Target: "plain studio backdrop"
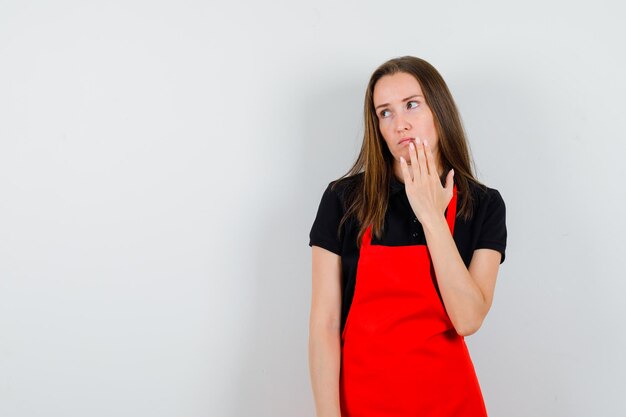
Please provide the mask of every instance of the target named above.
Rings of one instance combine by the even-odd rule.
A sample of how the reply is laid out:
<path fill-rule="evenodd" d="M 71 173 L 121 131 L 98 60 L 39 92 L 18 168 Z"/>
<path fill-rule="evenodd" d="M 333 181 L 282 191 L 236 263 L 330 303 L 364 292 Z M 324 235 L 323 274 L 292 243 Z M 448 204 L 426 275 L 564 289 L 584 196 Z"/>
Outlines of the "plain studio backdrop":
<path fill-rule="evenodd" d="M 481 181 L 500 191 L 507 205 L 508 255 L 500 270 L 493 306 L 480 331 L 466 338 L 491 417 L 589 417 L 626 415 L 624 398 L 626 367 L 624 238 L 624 99 L 626 95 L 623 2 L 378 1 L 242 2 L 126 1 L 1 1 L 0 10 L 0 415 L 8 417 L 88 417 L 315 416 L 306 357 L 312 273 L 308 236 L 324 187 L 347 171 L 361 146 L 363 93 L 374 68 L 393 56 L 414 55 L 428 60 L 440 71 L 457 100 Z"/>

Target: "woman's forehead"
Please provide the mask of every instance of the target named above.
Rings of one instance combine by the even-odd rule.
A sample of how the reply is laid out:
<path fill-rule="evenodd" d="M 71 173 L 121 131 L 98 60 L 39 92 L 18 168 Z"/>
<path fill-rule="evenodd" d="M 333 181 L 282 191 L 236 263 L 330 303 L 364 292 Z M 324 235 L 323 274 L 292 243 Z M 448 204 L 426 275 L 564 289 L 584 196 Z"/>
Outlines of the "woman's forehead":
<path fill-rule="evenodd" d="M 386 75 L 380 78 L 374 87 L 373 95 L 373 99 L 375 106 L 383 104 L 390 104 L 396 102 L 402 102 L 407 98 L 415 95 L 424 96 L 420 85 L 416 78 L 412 75 L 404 72 L 400 72 L 392 75 Z"/>

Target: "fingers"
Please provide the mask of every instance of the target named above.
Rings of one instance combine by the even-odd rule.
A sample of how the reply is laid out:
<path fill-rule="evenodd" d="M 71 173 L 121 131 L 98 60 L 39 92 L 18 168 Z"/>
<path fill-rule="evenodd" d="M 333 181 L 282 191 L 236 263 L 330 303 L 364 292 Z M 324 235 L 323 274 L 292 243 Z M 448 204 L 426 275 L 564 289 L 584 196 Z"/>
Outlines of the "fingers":
<path fill-rule="evenodd" d="M 413 178 L 417 179 L 420 175 L 420 169 L 417 156 L 416 153 L 415 145 L 411 141 L 409 144 L 409 153 L 411 164 L 411 169 L 413 173 Z"/>
<path fill-rule="evenodd" d="M 400 162 L 402 174 L 403 175 L 404 183 L 406 184 L 410 183 L 412 179 L 409 170 L 409 168 L 405 159 L 401 156 L 400 158 Z"/>
<path fill-rule="evenodd" d="M 436 173 L 436 165 L 432 151 L 432 150 L 427 140 L 424 140 L 424 150 L 428 167 L 428 172 L 438 178 L 439 176 L 437 171 Z"/>
<path fill-rule="evenodd" d="M 429 168 L 427 163 L 425 154 L 424 145 L 421 143 L 419 138 L 416 138 L 417 150 L 417 159 L 418 157 L 420 176 L 421 174 L 424 179 L 429 173 Z"/>
<path fill-rule="evenodd" d="M 453 186 L 453 181 L 454 171 L 452 168 L 448 173 L 446 177 L 445 185 L 445 189 L 447 190 L 449 189 L 451 193 L 452 192 Z"/>

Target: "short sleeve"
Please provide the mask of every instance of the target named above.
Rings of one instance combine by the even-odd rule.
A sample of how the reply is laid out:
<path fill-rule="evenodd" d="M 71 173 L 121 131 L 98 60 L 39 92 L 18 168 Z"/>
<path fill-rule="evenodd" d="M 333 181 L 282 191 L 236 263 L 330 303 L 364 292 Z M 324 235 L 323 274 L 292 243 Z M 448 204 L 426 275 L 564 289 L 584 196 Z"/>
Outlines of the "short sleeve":
<path fill-rule="evenodd" d="M 322 196 L 315 219 L 309 234 L 309 246 L 318 246 L 328 250 L 338 255 L 341 255 L 343 244 L 342 240 L 339 235 L 339 225 L 344 212 L 342 204 L 337 191 L 331 189 L 331 184 L 329 184 Z"/>
<path fill-rule="evenodd" d="M 504 263 L 507 237 L 506 220 L 506 209 L 504 201 L 498 190 L 493 189 L 489 189 L 486 211 L 482 223 L 478 240 L 475 249 L 486 248 L 496 250 L 501 253 L 501 259 L 500 263 Z"/>

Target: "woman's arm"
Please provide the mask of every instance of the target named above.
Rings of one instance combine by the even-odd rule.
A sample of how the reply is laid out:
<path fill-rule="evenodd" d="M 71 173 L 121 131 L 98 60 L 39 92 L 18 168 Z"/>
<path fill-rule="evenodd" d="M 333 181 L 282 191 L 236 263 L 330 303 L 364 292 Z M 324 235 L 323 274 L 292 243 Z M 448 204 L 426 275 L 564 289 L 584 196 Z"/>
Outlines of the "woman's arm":
<path fill-rule="evenodd" d="M 501 258 L 501 254 L 497 251 L 492 249 L 479 249 L 474 251 L 468 270 L 465 266 L 448 227 L 445 217 L 442 214 L 440 220 L 432 220 L 423 225 L 428 247 L 442 298 L 447 312 L 457 332 L 463 336 L 471 335 L 479 329 L 491 306 Z"/>
<path fill-rule="evenodd" d="M 418 138 L 415 146 L 409 145 L 411 168 L 401 156 L 401 168 L 409 201 L 413 210 L 423 227 L 441 295 L 447 312 L 458 334 L 465 336 L 475 333 L 479 329 L 491 306 L 498 271 L 501 259 L 500 253 L 492 249 L 481 249 L 474 251 L 469 268 L 466 268 L 451 234 L 444 215 L 444 211 L 453 195 L 453 170 L 447 174 L 445 188 L 442 188 L 433 153 L 425 140 L 422 144 Z"/>
<path fill-rule="evenodd" d="M 309 328 L 309 367 L 317 417 L 340 417 L 339 392 L 339 379 L 341 352 L 340 341 L 341 303 L 341 257 L 321 247 L 312 246 L 312 297 Z"/>

